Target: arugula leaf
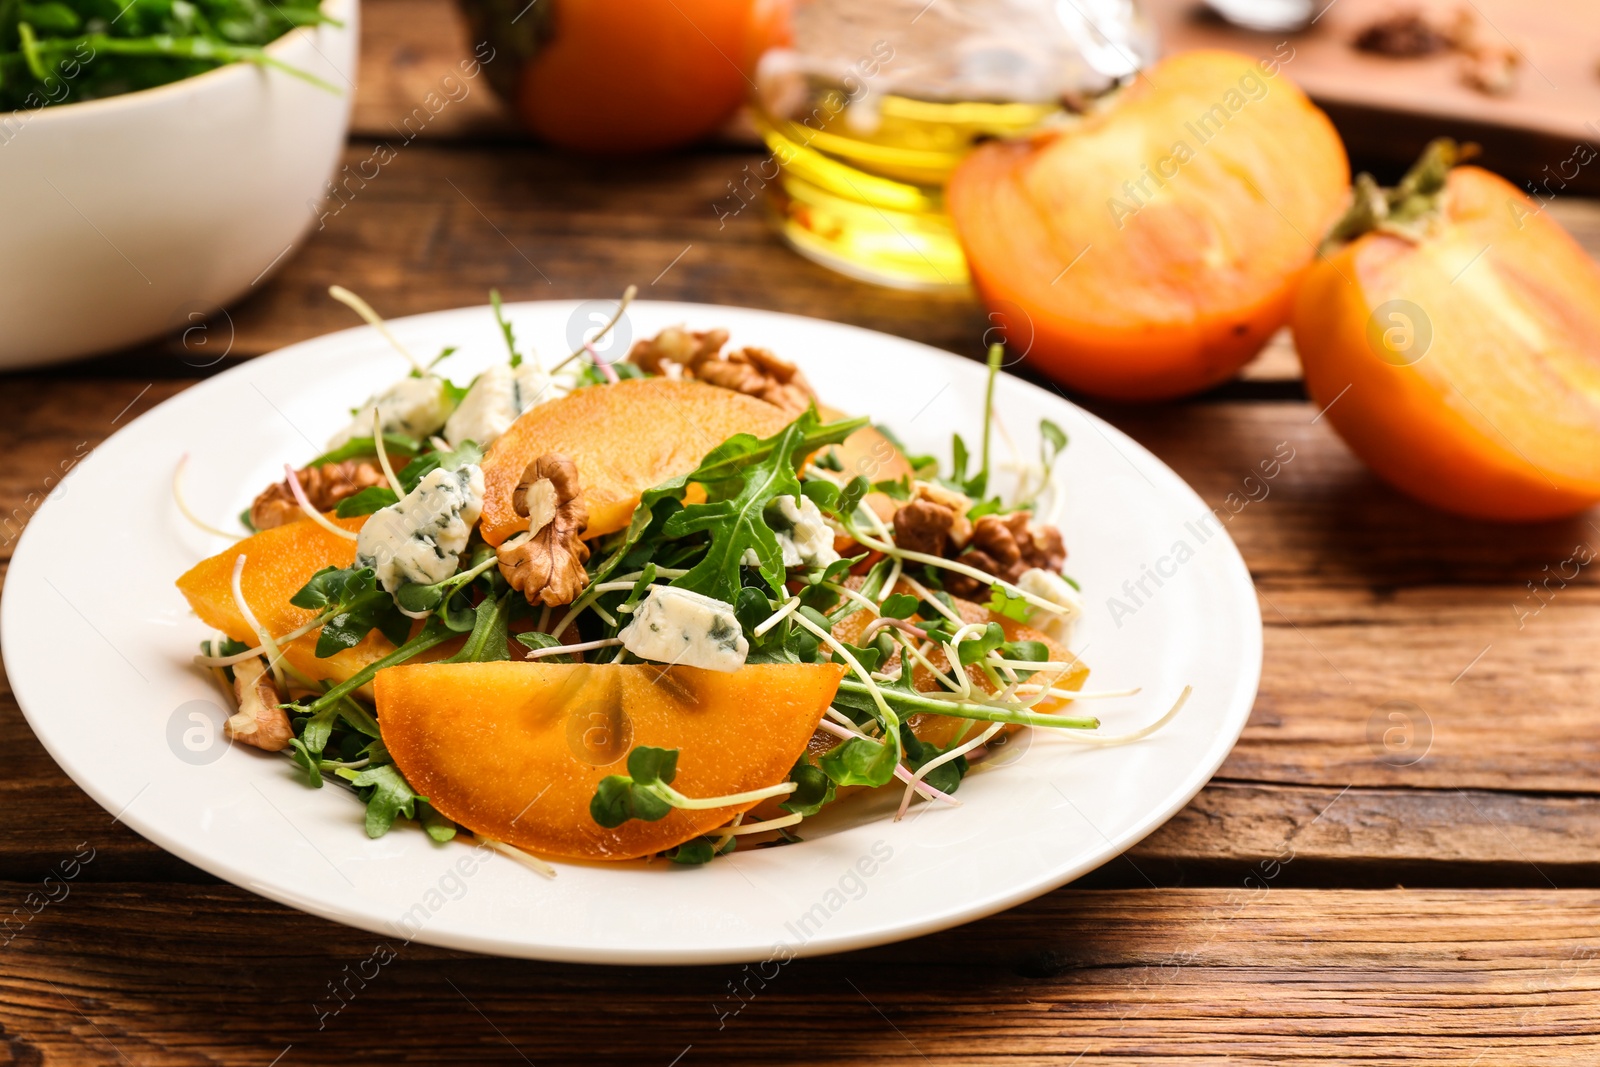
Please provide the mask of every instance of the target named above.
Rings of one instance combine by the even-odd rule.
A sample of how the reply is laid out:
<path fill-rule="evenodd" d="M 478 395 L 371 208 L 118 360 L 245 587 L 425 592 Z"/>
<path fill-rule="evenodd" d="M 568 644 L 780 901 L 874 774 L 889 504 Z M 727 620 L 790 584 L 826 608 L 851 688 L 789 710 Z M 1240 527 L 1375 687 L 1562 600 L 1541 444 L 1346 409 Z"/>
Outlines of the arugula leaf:
<path fill-rule="evenodd" d="M 321 627 L 315 651 L 317 657 L 326 658 L 360 643 L 373 628 L 378 628 L 395 644 L 403 643 L 410 630 L 410 621 L 397 611 L 390 595 L 377 586 L 374 571 L 370 568 L 341 568 L 327 567 L 317 572 L 289 599 L 292 605 L 331 614 Z"/>
<path fill-rule="evenodd" d="M 881 480 L 873 482 L 871 486 L 872 491 L 882 493 L 897 501 L 909 501 L 912 496 L 911 479 L 909 475 L 902 474 L 899 479 L 889 480 Z"/>
<path fill-rule="evenodd" d="M 313 467 L 358 458 L 373 457 L 377 455 L 374 440 L 371 436 L 353 438 L 342 445 L 311 460 L 307 465 Z M 422 452 L 422 446 L 418 441 L 404 435 L 385 433 L 383 437 L 386 453 L 393 457 L 408 458 Z"/>
<path fill-rule="evenodd" d="M 750 464 L 742 470 L 736 495 L 724 495 L 730 487 L 720 482 L 708 486 L 708 502 L 686 506 L 665 523 L 662 535 L 671 539 L 704 532 L 711 540 L 705 556 L 686 575 L 674 580 L 673 584 L 730 603 L 741 588 L 740 567 L 747 552 L 754 551 L 759 570 L 775 595 L 782 595 L 785 575 L 780 544 L 764 516 L 766 505 L 779 495 L 801 496 L 794 453 L 802 434 L 818 421 L 812 408 L 781 432 L 778 442 L 766 460 Z"/>
<path fill-rule="evenodd" d="M 527 631 L 514 635 L 517 641 L 532 650 L 546 649 L 560 646 L 563 642 L 542 631 Z M 551 656 L 540 657 L 540 662 L 553 663 L 572 663 L 577 661 L 571 654 L 560 654 Z"/>
<path fill-rule="evenodd" d="M 386 656 L 366 666 L 344 681 L 333 686 L 309 705 L 305 711 L 312 716 L 331 704 L 336 703 L 369 683 L 379 670 L 404 662 L 452 638 L 454 634 L 436 618 L 430 618 L 419 632 Z"/>
<path fill-rule="evenodd" d="M 383 508 L 398 503 L 399 497 L 387 486 L 370 486 L 338 502 L 335 509 L 336 518 L 345 518 L 371 514 Z"/>
<path fill-rule="evenodd" d="M 507 628 L 510 614 L 511 593 L 498 598 L 485 597 L 475 609 L 473 628 L 463 647 L 454 655 L 442 661 L 446 663 L 509 661 Z"/>
<path fill-rule="evenodd" d="M 501 330 L 509 353 L 510 368 L 515 369 L 519 367 L 523 358 L 517 350 L 512 326 L 508 320 L 504 317 L 501 296 L 497 289 L 491 288 L 490 293 L 490 299 L 495 319 Z"/>
<path fill-rule="evenodd" d="M 365 830 L 369 838 L 379 838 L 389 831 L 398 816 L 415 817 L 417 802 L 427 799 L 416 795 L 397 767 L 391 763 L 379 766 L 370 766 L 359 771 L 339 767 L 336 773 L 351 783 L 366 802 Z"/>
<path fill-rule="evenodd" d="M 320 754 L 314 755 L 299 737 L 289 739 L 290 760 L 304 773 L 306 784 L 313 788 L 322 788 L 323 780 L 319 764 Z"/>
<path fill-rule="evenodd" d="M 454 822 L 441 814 L 424 799 L 418 798 L 416 808 L 416 817 L 432 840 L 442 843 L 452 840 L 458 831 Z"/>
<path fill-rule="evenodd" d="M 708 489 L 708 499 L 725 503 L 739 495 L 741 485 L 750 477 L 750 468 L 769 462 L 780 444 L 790 449 L 790 463 L 824 446 L 839 443 L 867 422 L 860 418 L 818 425 L 814 407 L 795 422 L 806 421 L 808 426 L 795 441 L 790 431 L 794 423 L 769 439 L 759 440 L 748 434 L 735 435 L 708 452 L 696 469 L 643 492 L 626 532 L 607 558 L 591 574 L 592 583 L 603 582 L 625 563 L 641 563 L 650 559 L 661 560 L 662 541 L 672 539 L 665 530 L 682 508 L 687 485 L 698 482 Z M 726 596 L 717 597 L 729 602 L 739 586 L 736 580 Z M 772 562 L 780 561 L 774 537 Z M 733 558 L 735 571 L 742 553 Z"/>
<path fill-rule="evenodd" d="M 1041 419 L 1039 426 L 1041 441 L 1041 461 L 1047 473 L 1061 453 L 1069 445 L 1069 437 L 1057 424 L 1048 419 Z"/>
<path fill-rule="evenodd" d="M 397 477 L 406 493 L 414 491 L 424 478 L 436 468 L 454 472 L 468 465 L 482 463 L 484 453 L 475 443 L 468 441 L 452 451 L 433 451 L 417 457 L 398 472 Z"/>
<path fill-rule="evenodd" d="M 853 517 L 865 496 L 871 489 L 871 483 L 863 476 L 858 475 L 850 480 L 841 492 L 834 509 L 835 513 L 847 518 Z"/>

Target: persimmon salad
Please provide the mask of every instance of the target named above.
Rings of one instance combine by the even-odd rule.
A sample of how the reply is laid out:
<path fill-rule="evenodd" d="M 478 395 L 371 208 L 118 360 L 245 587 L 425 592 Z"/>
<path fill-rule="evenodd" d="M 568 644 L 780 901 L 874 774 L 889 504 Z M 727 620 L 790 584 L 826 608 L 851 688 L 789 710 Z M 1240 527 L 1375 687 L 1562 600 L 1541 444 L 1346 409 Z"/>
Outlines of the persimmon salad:
<path fill-rule="evenodd" d="M 1072 709 L 1084 692 L 1088 669 L 1066 645 L 1081 608 L 1060 531 L 1041 516 L 1058 495 L 1050 471 L 1067 437 L 1046 421 L 1038 459 L 1022 465 L 1005 497 L 991 447 L 993 389 L 1001 352 L 991 351 L 984 437 L 972 449 L 956 435 L 951 464 L 906 452 L 886 429 L 827 408 L 796 365 L 763 348 L 729 348 L 726 330 L 668 328 L 607 364 L 591 342 L 549 369 L 520 349 L 495 297 L 508 356 L 462 386 L 445 375 L 451 349 L 427 366 L 412 357 L 412 371 L 361 404 L 324 451 L 260 492 L 243 518 L 254 532 L 177 581 L 199 618 L 218 632 L 195 659 L 229 694 L 231 741 L 286 755 L 308 786 L 343 783 L 365 802 L 365 832 L 377 838 L 403 816 L 444 842 L 461 830 L 548 872 L 541 857 L 612 861 L 659 855 L 699 864 L 735 847 L 799 841 L 804 821 L 861 789 L 899 789 L 901 816 L 913 803 L 958 804 L 959 787 L 1013 731 L 1046 728 L 1088 743 L 1119 743 L 1147 735 L 1179 710 L 1130 735 L 1103 737 L 1096 719 Z M 369 308 L 337 292 L 380 327 Z"/>

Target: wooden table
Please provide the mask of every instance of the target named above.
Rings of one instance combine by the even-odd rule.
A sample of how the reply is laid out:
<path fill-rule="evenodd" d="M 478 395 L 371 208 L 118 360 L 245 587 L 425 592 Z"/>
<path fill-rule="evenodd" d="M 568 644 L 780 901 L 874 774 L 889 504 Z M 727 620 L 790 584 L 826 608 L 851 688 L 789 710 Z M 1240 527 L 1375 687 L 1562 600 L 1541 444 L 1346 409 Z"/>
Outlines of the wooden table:
<path fill-rule="evenodd" d="M 1298 458 L 1229 526 L 1257 582 L 1266 628 L 1266 670 L 1250 726 L 1215 780 L 1170 824 L 1090 877 L 1002 915 L 936 936 L 849 956 L 792 962 L 764 987 L 735 967 L 651 970 L 526 963 L 407 945 L 366 985 L 350 977 L 380 939 L 269 903 L 178 861 L 121 826 L 69 782 L 33 738 L 8 690 L 1 690 L 0 914 L 24 915 L 0 950 L 0 1062 L 19 1064 L 218 1064 L 751 1063 L 1140 1064 L 1425 1063 L 1516 1067 L 1600 1063 L 1600 707 L 1600 592 L 1589 572 L 1537 600 L 1529 588 L 1600 532 L 1588 519 L 1512 530 L 1445 518 L 1397 496 L 1364 472 L 1302 394 L 1291 350 L 1279 343 L 1241 380 L 1185 404 L 1125 409 L 1093 404 L 1218 504 L 1277 442 L 1290 441 Z M 737 148 L 621 165 L 556 158 L 516 137 L 476 84 L 318 231 L 272 281 L 213 326 L 205 346 L 172 342 L 70 368 L 9 377 L 0 386 L 0 561 L 58 465 L 207 373 L 352 321 L 324 292 L 342 282 L 392 316 L 479 303 L 492 285 L 512 299 L 613 295 L 634 281 L 646 297 L 752 305 L 852 322 L 976 356 L 987 321 L 973 302 L 872 289 L 827 273 L 784 250 L 751 209 L 719 225 L 710 206 L 756 157 Z M 439 80 L 465 46 L 441 0 L 381 0 L 370 4 L 352 166 Z M 66 897 L 33 913 L 48 874 L 78 854 L 81 865 Z M 1599 250 L 1600 211 L 1570 202 L 1552 210 Z M 1409 709 L 1414 732 L 1387 735 L 1395 708 Z"/>

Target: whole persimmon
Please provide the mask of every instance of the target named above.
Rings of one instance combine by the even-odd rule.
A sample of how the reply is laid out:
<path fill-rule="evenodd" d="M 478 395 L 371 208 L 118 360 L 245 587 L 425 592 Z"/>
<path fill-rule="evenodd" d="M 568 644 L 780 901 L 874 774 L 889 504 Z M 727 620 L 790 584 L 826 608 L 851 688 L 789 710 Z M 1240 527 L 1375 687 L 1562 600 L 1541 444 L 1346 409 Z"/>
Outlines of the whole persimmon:
<path fill-rule="evenodd" d="M 649 152 L 692 143 L 717 129 L 730 118 L 750 90 L 749 72 L 761 50 L 783 37 L 787 0 L 508 0 L 460 0 L 475 33 L 495 48 L 494 58 L 484 63 L 493 85 L 512 104 L 526 128 L 555 145 L 587 153 L 620 155 Z"/>
<path fill-rule="evenodd" d="M 1600 501 L 1600 268 L 1565 231 L 1510 183 L 1475 166 L 1454 166 L 1459 152 L 1450 141 L 1436 142 L 1398 188 L 1384 191 L 1362 174 L 1350 212 L 1329 237 L 1330 253 L 1309 272 L 1297 298 L 1292 325 L 1308 390 L 1342 438 L 1376 473 L 1402 491 L 1438 508 L 1474 518 L 1532 522 L 1575 514 Z"/>
<path fill-rule="evenodd" d="M 1086 393 L 1124 400 L 1163 400 L 1208 388 L 1234 375 L 1287 320 L 1296 285 L 1315 255 L 1315 241 L 1339 215 L 1348 191 L 1349 169 L 1344 147 L 1329 121 L 1280 70 L 1294 54 L 1287 44 L 1268 61 L 1220 51 L 1191 52 L 1165 60 L 1082 120 L 1020 142 L 995 142 L 979 148 L 958 167 L 948 187 L 948 204 L 980 295 L 1011 343 L 1044 373 Z"/>

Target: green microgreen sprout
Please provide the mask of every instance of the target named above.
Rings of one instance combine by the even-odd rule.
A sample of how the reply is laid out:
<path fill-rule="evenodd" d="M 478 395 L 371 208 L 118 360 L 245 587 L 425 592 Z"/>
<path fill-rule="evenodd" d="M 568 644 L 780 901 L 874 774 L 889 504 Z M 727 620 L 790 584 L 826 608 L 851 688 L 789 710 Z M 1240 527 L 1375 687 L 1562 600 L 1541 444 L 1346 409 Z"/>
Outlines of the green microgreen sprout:
<path fill-rule="evenodd" d="M 690 798 L 670 786 L 676 775 L 679 750 L 637 746 L 630 751 L 627 761 L 628 775 L 611 775 L 601 780 L 590 805 L 590 812 L 596 823 L 605 828 L 615 828 L 630 820 L 659 821 L 673 809 L 704 810 L 751 803 L 796 792 L 798 785 L 793 781 L 785 781 L 769 787 L 720 797 Z"/>

